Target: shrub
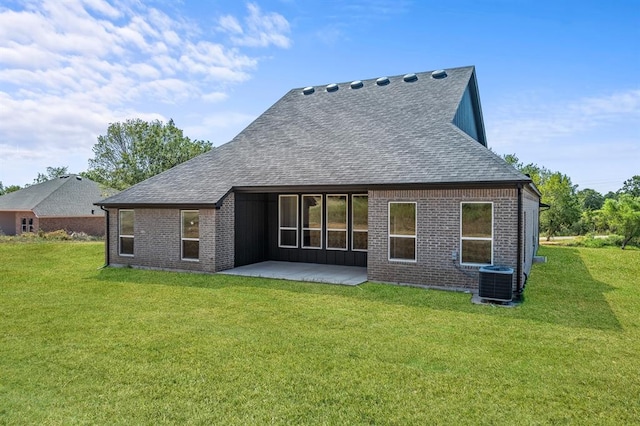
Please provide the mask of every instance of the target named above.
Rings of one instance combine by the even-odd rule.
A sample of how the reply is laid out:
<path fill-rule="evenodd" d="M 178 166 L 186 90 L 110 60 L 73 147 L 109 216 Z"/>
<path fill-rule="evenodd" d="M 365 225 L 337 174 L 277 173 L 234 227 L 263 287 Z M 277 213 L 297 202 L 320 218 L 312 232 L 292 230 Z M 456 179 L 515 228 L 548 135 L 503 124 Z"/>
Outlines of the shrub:
<path fill-rule="evenodd" d="M 611 246 L 616 247 L 621 247 L 624 237 L 622 236 L 613 234 L 606 237 L 597 237 L 593 233 L 589 233 L 584 236 L 578 237 L 574 240 L 565 245 L 571 246 L 597 248 L 607 247 Z"/>
<path fill-rule="evenodd" d="M 57 230 L 55 231 L 43 233 L 42 238 L 46 240 L 53 240 L 57 241 L 70 240 L 71 238 L 69 234 L 64 230 Z"/>

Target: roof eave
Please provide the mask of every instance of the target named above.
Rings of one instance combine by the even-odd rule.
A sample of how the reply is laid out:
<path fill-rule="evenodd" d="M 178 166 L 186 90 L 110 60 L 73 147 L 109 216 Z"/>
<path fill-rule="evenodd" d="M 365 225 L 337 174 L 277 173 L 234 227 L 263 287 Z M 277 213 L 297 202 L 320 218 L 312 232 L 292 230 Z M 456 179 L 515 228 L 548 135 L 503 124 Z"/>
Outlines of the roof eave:
<path fill-rule="evenodd" d="M 195 209 L 214 208 L 218 208 L 217 203 L 147 203 L 118 202 L 108 203 L 103 203 L 99 202 L 93 204 L 100 207 L 111 208 L 159 208 L 163 209 L 176 208 L 182 209 L 186 208 Z"/>

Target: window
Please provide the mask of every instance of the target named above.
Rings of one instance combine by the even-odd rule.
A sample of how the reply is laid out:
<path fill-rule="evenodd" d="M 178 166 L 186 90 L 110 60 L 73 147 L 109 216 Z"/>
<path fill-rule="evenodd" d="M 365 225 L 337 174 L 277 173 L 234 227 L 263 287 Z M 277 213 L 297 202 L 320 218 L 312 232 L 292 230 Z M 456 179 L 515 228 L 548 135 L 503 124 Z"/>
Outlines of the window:
<path fill-rule="evenodd" d="M 119 210 L 119 254 L 125 256 L 133 256 L 134 252 L 134 210 Z"/>
<path fill-rule="evenodd" d="M 33 222 L 33 218 L 22 218 L 21 221 L 21 229 L 22 233 L 31 232 L 35 231 L 34 230 Z"/>
<path fill-rule="evenodd" d="M 416 262 L 416 210 L 417 206 L 415 202 L 389 202 L 389 260 L 409 261 Z"/>
<path fill-rule="evenodd" d="M 368 195 L 364 194 L 365 195 L 352 195 L 352 250 L 357 251 L 367 251 L 368 247 Z"/>
<path fill-rule="evenodd" d="M 298 195 L 279 195 L 279 247 L 288 248 L 298 248 Z"/>
<path fill-rule="evenodd" d="M 343 250 L 347 250 L 347 227 L 348 205 L 348 199 L 347 195 L 327 195 L 326 199 L 327 231 L 327 249 Z"/>
<path fill-rule="evenodd" d="M 492 264 L 492 244 L 493 214 L 493 203 L 471 202 L 461 203 L 461 263 L 483 265 Z"/>
<path fill-rule="evenodd" d="M 199 257 L 199 210 L 185 210 L 181 212 L 181 258 L 184 260 L 198 261 Z"/>
<path fill-rule="evenodd" d="M 302 195 L 302 248 L 322 248 L 322 195 Z"/>

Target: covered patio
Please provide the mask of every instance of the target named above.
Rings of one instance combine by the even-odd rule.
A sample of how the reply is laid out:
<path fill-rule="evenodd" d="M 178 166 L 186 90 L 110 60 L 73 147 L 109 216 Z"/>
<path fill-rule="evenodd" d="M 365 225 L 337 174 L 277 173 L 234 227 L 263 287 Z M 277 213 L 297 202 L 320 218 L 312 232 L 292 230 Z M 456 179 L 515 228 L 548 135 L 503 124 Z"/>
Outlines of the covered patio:
<path fill-rule="evenodd" d="M 322 283 L 356 286 L 367 281 L 367 268 L 363 267 L 295 262 L 271 261 L 265 261 L 218 272 L 222 274 L 269 278 Z"/>

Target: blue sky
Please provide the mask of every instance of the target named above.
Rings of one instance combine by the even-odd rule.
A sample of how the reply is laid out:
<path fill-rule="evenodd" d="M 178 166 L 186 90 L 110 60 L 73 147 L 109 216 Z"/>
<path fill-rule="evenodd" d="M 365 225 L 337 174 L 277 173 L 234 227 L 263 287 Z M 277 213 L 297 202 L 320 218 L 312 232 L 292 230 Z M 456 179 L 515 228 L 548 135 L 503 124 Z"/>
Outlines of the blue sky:
<path fill-rule="evenodd" d="M 623 181 L 640 173 L 640 1 L 485 0 L 469 1 L 385 0 L 327 1 L 277 0 L 247 2 L 142 0 L 0 0 L 0 181 L 5 185 L 29 183 L 49 166 L 68 166 L 72 174 L 86 170 L 98 135 L 105 134 L 109 123 L 135 118 L 167 120 L 171 118 L 190 138 L 209 140 L 217 146 L 229 140 L 292 88 L 469 65 L 475 64 L 489 146 L 500 154 L 515 153 L 524 163 L 533 163 L 568 174 L 579 189 L 593 188 L 603 193 L 621 188 Z"/>

